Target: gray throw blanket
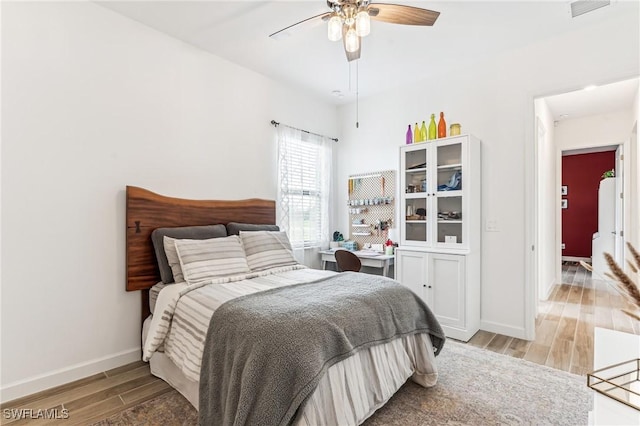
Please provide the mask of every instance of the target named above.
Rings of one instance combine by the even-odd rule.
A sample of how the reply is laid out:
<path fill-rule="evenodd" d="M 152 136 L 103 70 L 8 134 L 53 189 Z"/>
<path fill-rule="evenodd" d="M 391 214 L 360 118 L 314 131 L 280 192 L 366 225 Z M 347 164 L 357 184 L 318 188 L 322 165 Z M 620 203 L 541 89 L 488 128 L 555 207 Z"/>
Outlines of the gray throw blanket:
<path fill-rule="evenodd" d="M 445 337 L 441 327 L 426 304 L 410 290 L 388 278 L 360 273 L 344 273 L 313 282 L 278 288 L 233 299 L 220 306 L 213 314 L 207 334 L 201 369 L 199 404 L 199 421 L 201 426 L 218 425 L 288 425 L 294 420 L 297 412 L 313 392 L 322 376 L 330 366 L 352 355 L 357 351 L 404 336 L 420 333 L 429 333 L 437 356 L 444 343 Z"/>

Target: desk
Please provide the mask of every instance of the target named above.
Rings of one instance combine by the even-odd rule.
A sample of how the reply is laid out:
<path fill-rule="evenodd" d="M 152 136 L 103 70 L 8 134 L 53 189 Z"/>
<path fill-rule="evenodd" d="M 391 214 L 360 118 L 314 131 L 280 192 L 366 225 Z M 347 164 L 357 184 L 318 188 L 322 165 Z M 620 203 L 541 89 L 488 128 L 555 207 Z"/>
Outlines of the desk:
<path fill-rule="evenodd" d="M 394 256 L 381 254 L 377 255 L 366 254 L 356 251 L 355 253 L 361 261 L 362 266 L 365 266 L 378 268 L 382 268 L 382 272 L 384 276 L 388 276 L 389 270 L 389 266 L 394 264 Z M 322 270 L 326 269 L 327 262 L 336 263 L 335 254 L 335 250 L 324 250 L 319 252 L 321 254 L 322 266 Z"/>

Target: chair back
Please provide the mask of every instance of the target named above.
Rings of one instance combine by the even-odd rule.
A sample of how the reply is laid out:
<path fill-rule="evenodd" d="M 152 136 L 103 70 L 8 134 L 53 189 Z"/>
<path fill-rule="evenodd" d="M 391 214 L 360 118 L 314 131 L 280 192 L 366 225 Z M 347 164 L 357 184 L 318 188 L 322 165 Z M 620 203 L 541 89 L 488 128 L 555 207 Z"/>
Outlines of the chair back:
<path fill-rule="evenodd" d="M 347 271 L 359 272 L 361 268 L 361 260 L 353 253 L 347 250 L 336 250 L 335 253 L 336 263 L 337 261 L 338 270 L 342 272 Z"/>

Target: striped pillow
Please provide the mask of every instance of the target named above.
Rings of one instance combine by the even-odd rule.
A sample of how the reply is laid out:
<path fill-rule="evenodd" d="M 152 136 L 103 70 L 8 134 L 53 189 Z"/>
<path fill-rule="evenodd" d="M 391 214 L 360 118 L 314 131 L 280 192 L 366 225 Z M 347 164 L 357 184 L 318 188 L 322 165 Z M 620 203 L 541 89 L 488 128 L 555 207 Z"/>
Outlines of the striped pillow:
<path fill-rule="evenodd" d="M 287 236 L 286 232 L 270 231 L 256 231 L 250 232 L 244 231 L 240 231 L 240 237 L 242 240 L 248 264 L 252 271 L 260 271 L 272 268 L 298 264 L 293 255 L 291 245 Z"/>
<path fill-rule="evenodd" d="M 203 240 L 175 240 L 175 245 L 185 280 L 188 285 L 205 282 L 214 278 L 246 274 L 250 272 L 239 236 L 230 236 Z"/>
<path fill-rule="evenodd" d="M 173 277 L 173 282 L 178 283 L 184 281 L 184 278 L 179 259 L 176 249 L 175 244 L 176 239 L 167 236 L 163 236 L 163 242 L 164 250 L 166 255 L 168 264 L 171 269 Z"/>

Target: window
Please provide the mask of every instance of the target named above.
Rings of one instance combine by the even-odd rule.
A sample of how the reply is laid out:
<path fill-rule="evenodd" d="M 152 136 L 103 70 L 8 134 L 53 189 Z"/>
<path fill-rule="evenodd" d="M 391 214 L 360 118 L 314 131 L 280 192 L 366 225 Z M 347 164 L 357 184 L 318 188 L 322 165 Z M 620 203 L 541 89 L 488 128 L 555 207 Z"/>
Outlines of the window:
<path fill-rule="evenodd" d="M 278 129 L 278 219 L 278 223 L 282 230 L 286 231 L 294 248 L 316 247 L 321 246 L 329 240 L 329 209 L 331 173 L 332 141 L 328 138 L 314 135 L 281 125 Z"/>

